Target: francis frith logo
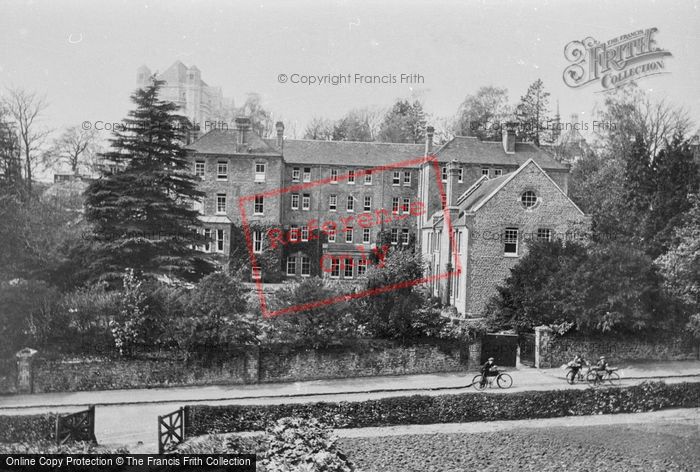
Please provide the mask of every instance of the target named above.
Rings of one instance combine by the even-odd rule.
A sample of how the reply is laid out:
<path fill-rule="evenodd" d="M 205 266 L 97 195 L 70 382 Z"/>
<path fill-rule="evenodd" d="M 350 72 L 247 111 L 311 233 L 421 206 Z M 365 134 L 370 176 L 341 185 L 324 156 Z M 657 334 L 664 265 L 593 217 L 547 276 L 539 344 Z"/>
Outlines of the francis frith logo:
<path fill-rule="evenodd" d="M 611 39 L 606 42 L 600 42 L 591 37 L 570 42 L 564 48 L 564 56 L 571 64 L 564 69 L 563 79 L 566 85 L 572 88 L 578 88 L 599 81 L 604 91 L 613 89 L 630 81 L 657 74 L 667 73 L 664 57 L 672 56 L 670 52 L 657 46 L 655 35 L 659 30 L 655 28 L 643 29 Z"/>

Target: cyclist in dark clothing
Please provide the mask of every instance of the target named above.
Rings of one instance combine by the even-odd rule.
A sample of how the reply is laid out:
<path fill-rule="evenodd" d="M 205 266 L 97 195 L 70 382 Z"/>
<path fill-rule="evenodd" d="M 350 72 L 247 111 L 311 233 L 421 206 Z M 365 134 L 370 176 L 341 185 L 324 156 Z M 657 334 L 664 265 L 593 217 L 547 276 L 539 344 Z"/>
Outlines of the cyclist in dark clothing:
<path fill-rule="evenodd" d="M 491 357 L 481 368 L 482 379 L 481 380 L 481 386 L 485 386 L 487 381 L 487 377 L 494 377 L 498 375 L 498 370 L 493 358 Z"/>
<path fill-rule="evenodd" d="M 579 373 L 582 367 L 587 364 L 583 357 L 579 354 L 577 354 L 574 359 L 574 360 L 569 363 L 569 367 L 570 367 L 573 373 L 574 380 Z"/>
<path fill-rule="evenodd" d="M 599 380 L 601 380 L 603 376 L 603 374 L 607 372 L 609 368 L 605 356 L 601 356 L 599 360 L 593 369 L 596 371 L 596 374 Z"/>

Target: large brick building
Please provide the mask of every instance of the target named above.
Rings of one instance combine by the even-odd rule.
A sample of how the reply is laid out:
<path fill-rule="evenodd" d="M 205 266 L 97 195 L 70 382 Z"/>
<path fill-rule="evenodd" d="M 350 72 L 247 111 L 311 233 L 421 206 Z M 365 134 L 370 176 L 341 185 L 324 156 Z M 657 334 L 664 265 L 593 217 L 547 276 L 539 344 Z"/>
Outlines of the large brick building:
<path fill-rule="evenodd" d="M 242 202 L 254 256 L 263 273 L 277 269 L 286 277 L 322 275 L 343 280 L 361 278 L 367 269 L 368 254 L 377 250 L 378 239 L 387 244 L 402 245 L 416 244 L 425 257 L 430 273 L 443 273 L 451 266 L 449 244 L 436 243 L 446 237 L 443 207 L 454 213 L 453 226 L 466 240 L 461 276 L 433 284 L 435 294 L 458 307 L 458 312 L 478 316 L 483 309 L 484 300 L 525 250 L 521 244 L 515 254 L 504 252 L 502 243 L 467 237 L 469 232 L 490 230 L 497 235 L 516 228 L 522 233 L 548 228 L 551 234 L 563 233 L 570 223 L 586 219 L 567 197 L 569 169 L 532 144 L 515 142 L 515 132 L 504 132 L 503 142 L 483 142 L 475 138 L 458 137 L 433 150 L 433 129 L 429 126 L 425 145 L 333 141 L 285 140 L 283 123 L 278 123 L 276 139 L 263 139 L 252 131 L 248 118 L 238 118 L 234 130 L 213 130 L 189 146 L 193 172 L 201 179 L 201 188 L 206 194 L 201 208 L 204 233 L 213 240 L 202 249 L 220 253 L 224 259 L 246 257 L 245 242 L 238 236 L 243 220 L 238 198 L 248 196 Z M 534 207 L 522 213 L 521 186 L 540 198 Z M 488 188 L 497 192 L 476 209 L 475 194 L 485 198 Z M 278 258 L 266 259 L 267 253 L 276 253 Z"/>

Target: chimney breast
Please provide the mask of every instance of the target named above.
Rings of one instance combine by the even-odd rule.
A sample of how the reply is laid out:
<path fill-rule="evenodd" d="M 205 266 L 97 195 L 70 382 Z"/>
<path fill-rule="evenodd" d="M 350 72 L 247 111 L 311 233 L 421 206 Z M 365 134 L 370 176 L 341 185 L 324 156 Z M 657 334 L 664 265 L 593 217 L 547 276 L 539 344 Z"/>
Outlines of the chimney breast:
<path fill-rule="evenodd" d="M 507 123 L 504 128 L 502 132 L 503 147 L 505 152 L 508 154 L 515 154 L 515 144 L 516 138 L 515 123 Z"/>

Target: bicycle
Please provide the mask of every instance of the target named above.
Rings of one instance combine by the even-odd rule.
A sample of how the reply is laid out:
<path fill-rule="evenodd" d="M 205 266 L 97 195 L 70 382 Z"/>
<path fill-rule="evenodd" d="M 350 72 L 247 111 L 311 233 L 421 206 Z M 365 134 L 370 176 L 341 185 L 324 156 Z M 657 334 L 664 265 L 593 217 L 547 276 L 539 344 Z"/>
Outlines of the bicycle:
<path fill-rule="evenodd" d="M 572 366 L 567 366 L 567 370 L 566 379 L 568 383 L 573 385 L 577 382 L 582 382 L 586 381 L 587 376 L 591 371 L 591 367 L 589 366 L 584 374 L 584 365 L 577 369 L 576 374 Z"/>
<path fill-rule="evenodd" d="M 615 368 L 608 368 L 601 376 L 600 371 L 591 369 L 586 376 L 586 380 L 588 384 L 594 387 L 602 385 L 609 384 L 612 386 L 620 386 L 620 375 L 616 371 L 619 369 Z"/>
<path fill-rule="evenodd" d="M 506 389 L 511 387 L 513 382 L 512 377 L 508 374 L 500 370 L 496 376 L 487 376 L 486 382 L 482 384 L 482 374 L 477 374 L 472 380 L 472 385 L 478 390 L 482 390 L 486 388 L 486 386 L 492 387 L 494 380 L 499 388 Z"/>

